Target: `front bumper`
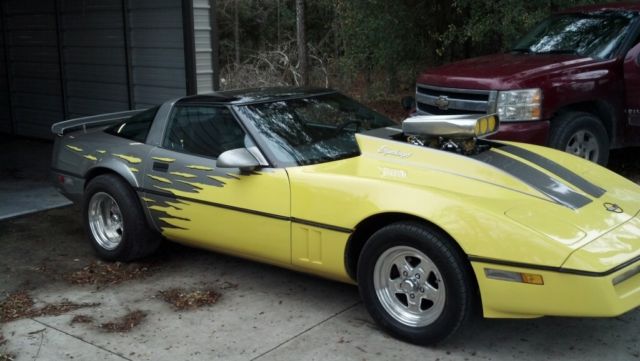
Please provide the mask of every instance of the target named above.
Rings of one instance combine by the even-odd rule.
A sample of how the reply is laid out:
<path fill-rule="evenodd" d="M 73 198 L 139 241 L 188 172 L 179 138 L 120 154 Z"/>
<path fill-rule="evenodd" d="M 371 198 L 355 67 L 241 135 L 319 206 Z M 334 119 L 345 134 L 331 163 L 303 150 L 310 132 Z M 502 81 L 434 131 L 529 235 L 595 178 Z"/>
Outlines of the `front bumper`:
<path fill-rule="evenodd" d="M 561 271 L 550 271 L 520 267 L 513 267 L 481 262 L 472 262 L 472 266 L 477 278 L 481 294 L 484 314 L 488 318 L 531 318 L 545 316 L 613 317 L 623 314 L 640 306 L 640 273 L 633 273 L 640 265 L 639 261 L 610 274 L 604 276 L 584 275 L 565 273 Z M 486 278 L 485 272 L 486 268 L 522 273 L 540 274 L 544 280 L 544 285 L 537 285 Z M 628 277 L 630 273 L 634 275 Z"/>
<path fill-rule="evenodd" d="M 504 122 L 500 123 L 499 129 L 498 133 L 489 137 L 489 139 L 500 140 L 514 141 L 542 145 L 546 145 L 548 140 L 549 135 L 550 121 L 526 121 L 524 122 Z"/>

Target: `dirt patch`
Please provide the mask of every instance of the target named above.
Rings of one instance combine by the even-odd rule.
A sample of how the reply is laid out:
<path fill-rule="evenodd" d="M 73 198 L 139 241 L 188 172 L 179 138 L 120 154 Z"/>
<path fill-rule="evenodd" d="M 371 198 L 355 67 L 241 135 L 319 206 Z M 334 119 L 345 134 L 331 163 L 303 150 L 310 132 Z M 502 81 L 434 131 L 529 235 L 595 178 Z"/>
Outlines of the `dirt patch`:
<path fill-rule="evenodd" d="M 49 304 L 37 311 L 34 317 L 41 316 L 56 316 L 64 314 L 78 309 L 91 307 L 95 307 L 100 305 L 100 303 L 84 303 L 80 304 L 74 303 L 66 300 L 62 302 L 55 304 Z"/>
<path fill-rule="evenodd" d="M 104 331 L 112 333 L 118 332 L 121 333 L 128 332 L 142 323 L 147 316 L 147 312 L 137 310 L 115 319 L 98 325 L 98 328 Z M 96 322 L 93 317 L 86 315 L 75 315 L 70 322 L 70 325 L 79 324 L 87 324 L 92 325 Z"/>
<path fill-rule="evenodd" d="M 127 332 L 131 330 L 143 322 L 147 315 L 144 311 L 137 310 L 129 313 L 122 317 L 116 319 L 112 321 L 101 324 L 99 327 L 103 330 L 107 332 Z"/>
<path fill-rule="evenodd" d="M 219 294 L 212 289 L 194 290 L 189 291 L 177 288 L 167 290 L 158 292 L 158 297 L 170 304 L 176 310 L 188 310 L 210 305 L 215 304 L 220 296 Z"/>
<path fill-rule="evenodd" d="M 61 303 L 47 304 L 39 309 L 34 307 L 34 302 L 30 295 L 22 290 L 11 294 L 4 300 L 0 304 L 0 323 L 4 323 L 14 321 L 19 319 L 46 316 L 58 316 L 78 309 L 98 306 L 100 303 L 74 303 L 64 299 Z"/>
<path fill-rule="evenodd" d="M 32 298 L 24 291 L 19 291 L 8 296 L 5 300 L 0 303 L 0 323 L 13 321 L 18 319 L 31 317 L 33 313 L 33 307 L 34 303 Z"/>
<path fill-rule="evenodd" d="M 0 353 L 0 361 L 14 361 L 15 359 L 15 355 L 11 354 L 4 354 Z"/>
<path fill-rule="evenodd" d="M 0 334 L 0 361 L 11 361 L 15 360 L 15 355 L 13 354 L 3 352 L 2 349 L 6 343 L 8 341 L 4 338 L 4 334 Z"/>
<path fill-rule="evenodd" d="M 76 285 L 92 285 L 101 286 L 118 284 L 126 281 L 145 278 L 150 275 L 153 265 L 149 263 L 132 263 L 126 264 L 118 262 L 113 263 L 109 263 L 98 261 L 94 261 L 80 270 L 73 272 L 64 278 L 69 282 Z"/>
<path fill-rule="evenodd" d="M 75 315 L 70 322 L 70 325 L 78 324 L 79 323 L 84 324 L 93 323 L 94 321 L 93 317 L 85 315 Z"/>
<path fill-rule="evenodd" d="M 76 207 L 66 207 L 0 221 L 0 253 L 2 260 L 0 267 L 0 299 L 11 293 L 21 290 L 30 291 L 50 285 L 54 282 L 61 280 L 63 275 L 75 271 L 95 258 L 89 242 L 85 240 L 82 227 L 82 222 L 78 221 L 80 213 Z"/>

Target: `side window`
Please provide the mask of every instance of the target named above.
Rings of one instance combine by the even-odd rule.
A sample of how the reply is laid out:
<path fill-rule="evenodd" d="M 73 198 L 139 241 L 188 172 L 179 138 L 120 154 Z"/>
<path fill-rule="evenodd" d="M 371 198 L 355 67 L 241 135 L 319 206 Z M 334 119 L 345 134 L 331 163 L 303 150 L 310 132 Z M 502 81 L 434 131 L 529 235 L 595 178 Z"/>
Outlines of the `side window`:
<path fill-rule="evenodd" d="M 177 106 L 173 112 L 163 142 L 163 147 L 170 150 L 216 158 L 224 151 L 244 147 L 244 132 L 227 107 Z"/>
<path fill-rule="evenodd" d="M 105 131 L 110 134 L 143 143 L 145 142 L 152 123 L 159 108 L 160 107 L 154 107 L 138 114 L 124 121 L 106 129 Z"/>

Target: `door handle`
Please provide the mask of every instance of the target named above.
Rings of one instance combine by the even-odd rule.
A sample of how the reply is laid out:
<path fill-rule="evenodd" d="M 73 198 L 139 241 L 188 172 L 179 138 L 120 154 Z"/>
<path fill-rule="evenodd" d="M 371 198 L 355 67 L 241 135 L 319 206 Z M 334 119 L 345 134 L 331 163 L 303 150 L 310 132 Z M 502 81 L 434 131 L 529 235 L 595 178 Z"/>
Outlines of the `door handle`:
<path fill-rule="evenodd" d="M 153 169 L 154 171 L 163 172 L 167 172 L 169 167 L 169 164 L 167 163 L 157 162 L 153 162 Z"/>

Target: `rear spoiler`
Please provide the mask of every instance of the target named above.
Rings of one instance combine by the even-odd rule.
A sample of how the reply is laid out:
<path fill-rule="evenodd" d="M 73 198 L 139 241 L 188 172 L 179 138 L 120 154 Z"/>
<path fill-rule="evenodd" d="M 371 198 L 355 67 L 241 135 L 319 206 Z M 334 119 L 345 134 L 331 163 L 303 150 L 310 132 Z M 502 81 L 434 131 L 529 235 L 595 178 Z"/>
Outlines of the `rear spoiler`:
<path fill-rule="evenodd" d="M 146 110 L 147 109 L 140 109 L 136 110 L 132 110 L 112 113 L 103 114 L 92 116 L 78 118 L 64 121 L 53 124 L 51 128 L 52 133 L 61 136 L 70 131 L 81 129 L 86 132 L 86 129 L 95 127 L 108 125 L 117 122 L 117 121 L 126 119 Z"/>

